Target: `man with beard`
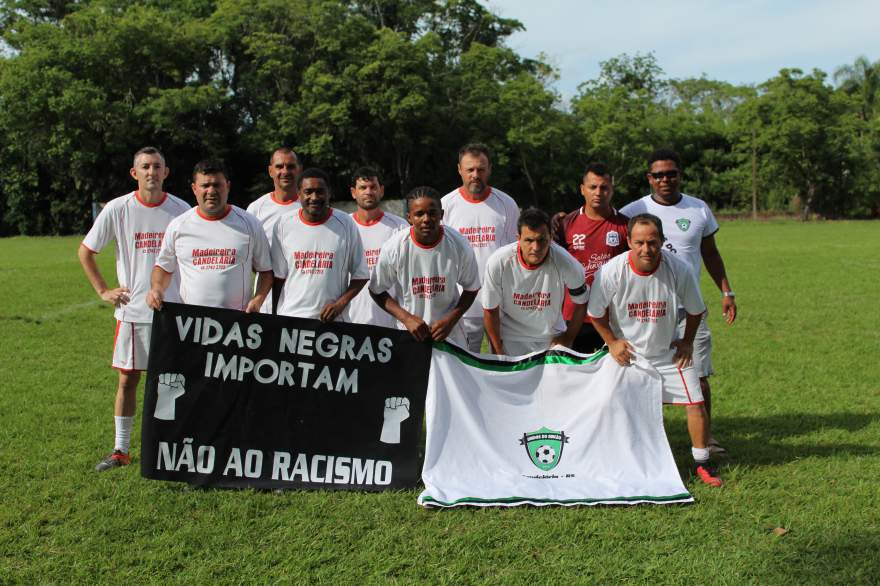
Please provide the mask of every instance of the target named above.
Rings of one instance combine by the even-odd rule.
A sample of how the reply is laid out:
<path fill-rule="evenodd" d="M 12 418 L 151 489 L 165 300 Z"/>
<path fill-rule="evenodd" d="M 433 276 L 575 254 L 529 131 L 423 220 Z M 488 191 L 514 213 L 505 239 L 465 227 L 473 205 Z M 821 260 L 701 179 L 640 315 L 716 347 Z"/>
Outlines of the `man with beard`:
<path fill-rule="evenodd" d="M 482 280 L 488 258 L 498 249 L 517 240 L 517 224 L 519 213 L 518 205 L 508 194 L 488 185 L 491 174 L 491 158 L 488 146 L 474 142 L 461 148 L 458 154 L 458 171 L 463 185 L 442 198 L 443 224 L 459 231 L 470 245 L 476 257 L 479 276 Z M 484 328 L 481 302 L 472 305 L 460 322 L 466 337 L 467 348 L 473 352 L 480 352 Z"/>
<path fill-rule="evenodd" d="M 298 195 L 301 206 L 296 212 L 284 215 L 275 226 L 271 256 L 275 277 L 274 291 L 278 294 L 277 314 L 326 321 L 347 321 L 347 306 L 368 281 L 369 273 L 360 238 L 355 223 L 348 215 L 332 209 L 329 204 L 331 196 L 329 177 L 321 169 L 307 169 L 297 179 Z"/>
<path fill-rule="evenodd" d="M 360 235 L 368 268 L 372 272 L 383 244 L 389 240 L 394 233 L 410 226 L 404 219 L 383 210 L 380 205 L 384 194 L 384 187 L 377 171 L 367 167 L 360 167 L 352 176 L 350 194 L 357 204 L 357 210 L 350 215 L 355 222 Z M 378 307 L 369 294 L 368 289 L 362 289 L 349 305 L 349 315 L 352 322 L 395 328 L 397 322 L 392 316 Z M 393 297 L 397 296 L 393 288 L 388 293 Z"/>

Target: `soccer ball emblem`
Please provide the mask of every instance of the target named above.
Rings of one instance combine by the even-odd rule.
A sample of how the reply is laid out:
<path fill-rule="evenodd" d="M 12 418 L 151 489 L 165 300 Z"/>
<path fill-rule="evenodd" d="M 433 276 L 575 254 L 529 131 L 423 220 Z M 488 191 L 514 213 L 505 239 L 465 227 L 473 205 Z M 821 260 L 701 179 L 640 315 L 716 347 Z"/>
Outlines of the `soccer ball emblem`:
<path fill-rule="evenodd" d="M 555 450 L 550 446 L 545 444 L 538 447 L 535 452 L 536 459 L 543 464 L 550 464 L 555 460 L 556 456 Z"/>

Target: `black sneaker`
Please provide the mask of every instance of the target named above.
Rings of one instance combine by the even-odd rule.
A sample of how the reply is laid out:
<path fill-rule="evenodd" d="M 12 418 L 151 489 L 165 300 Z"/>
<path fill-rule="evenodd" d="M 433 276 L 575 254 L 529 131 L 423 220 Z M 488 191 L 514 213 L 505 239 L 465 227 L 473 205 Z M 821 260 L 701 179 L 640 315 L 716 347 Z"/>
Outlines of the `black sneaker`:
<path fill-rule="evenodd" d="M 118 450 L 114 450 L 111 454 L 96 465 L 95 470 L 99 472 L 106 471 L 111 469 L 128 465 L 132 462 L 129 454 L 122 452 Z"/>

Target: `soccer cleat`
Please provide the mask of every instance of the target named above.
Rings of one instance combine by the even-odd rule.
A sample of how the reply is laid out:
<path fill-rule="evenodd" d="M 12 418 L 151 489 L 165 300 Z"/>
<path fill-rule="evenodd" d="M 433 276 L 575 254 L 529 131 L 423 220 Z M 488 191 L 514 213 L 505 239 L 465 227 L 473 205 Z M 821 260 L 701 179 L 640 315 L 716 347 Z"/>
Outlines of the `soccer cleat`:
<path fill-rule="evenodd" d="M 701 480 L 705 484 L 715 487 L 720 487 L 723 485 L 723 481 L 718 474 L 716 467 L 711 462 L 707 461 L 708 462 L 697 462 L 693 474 Z"/>
<path fill-rule="evenodd" d="M 122 452 L 118 450 L 114 450 L 113 453 L 108 456 L 96 465 L 95 470 L 99 472 L 106 471 L 115 468 L 129 465 L 131 461 L 129 454 Z"/>

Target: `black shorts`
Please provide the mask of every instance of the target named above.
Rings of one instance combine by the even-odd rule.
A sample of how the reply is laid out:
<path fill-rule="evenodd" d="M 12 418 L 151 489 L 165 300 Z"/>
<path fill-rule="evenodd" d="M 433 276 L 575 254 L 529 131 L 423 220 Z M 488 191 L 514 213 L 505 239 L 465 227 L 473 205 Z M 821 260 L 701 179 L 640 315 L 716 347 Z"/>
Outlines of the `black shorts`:
<path fill-rule="evenodd" d="M 599 350 L 605 345 L 604 341 L 595 329 L 590 323 L 584 323 L 580 331 L 574 340 L 572 349 L 578 352 L 586 354 L 591 354 Z"/>

